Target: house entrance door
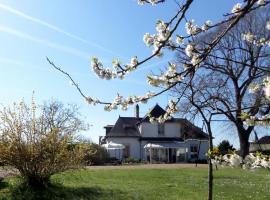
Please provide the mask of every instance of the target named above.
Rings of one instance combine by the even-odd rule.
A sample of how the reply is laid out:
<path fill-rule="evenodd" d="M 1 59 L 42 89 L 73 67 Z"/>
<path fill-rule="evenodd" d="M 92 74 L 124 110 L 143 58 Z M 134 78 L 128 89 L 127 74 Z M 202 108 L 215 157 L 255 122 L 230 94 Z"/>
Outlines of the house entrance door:
<path fill-rule="evenodd" d="M 176 149 L 172 148 L 169 148 L 169 163 L 176 163 Z"/>

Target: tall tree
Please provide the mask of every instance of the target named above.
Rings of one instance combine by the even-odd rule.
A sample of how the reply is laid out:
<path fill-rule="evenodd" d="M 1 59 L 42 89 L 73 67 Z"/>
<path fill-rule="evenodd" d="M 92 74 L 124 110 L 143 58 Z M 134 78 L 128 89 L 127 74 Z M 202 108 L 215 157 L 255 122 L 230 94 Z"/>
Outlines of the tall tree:
<path fill-rule="evenodd" d="M 262 84 L 270 68 L 270 47 L 266 45 L 261 45 L 243 40 L 243 33 L 247 32 L 251 32 L 261 38 L 270 39 L 270 32 L 266 29 L 265 22 L 270 18 L 269 5 L 261 12 L 252 13 L 246 16 L 224 36 L 212 51 L 202 65 L 200 70 L 193 76 L 193 81 L 204 83 L 200 86 L 201 95 L 208 97 L 208 103 L 209 109 L 215 110 L 216 113 L 224 116 L 233 123 L 236 128 L 239 137 L 240 147 L 240 156 L 245 157 L 249 151 L 249 137 L 254 128 L 254 124 L 246 124 L 243 116 L 247 114 L 254 116 L 262 112 L 269 113 L 270 106 L 264 97 L 264 92 L 263 88 L 257 87 L 257 84 Z M 210 42 L 213 36 L 224 29 L 224 25 L 220 25 L 215 32 L 203 36 L 193 43 L 198 46 Z M 185 87 L 181 84 L 177 91 L 183 92 Z M 180 63 L 182 63 L 184 57 L 180 55 Z M 250 93 L 251 89 L 255 92 Z M 184 54 L 181 50 L 180 54 Z"/>

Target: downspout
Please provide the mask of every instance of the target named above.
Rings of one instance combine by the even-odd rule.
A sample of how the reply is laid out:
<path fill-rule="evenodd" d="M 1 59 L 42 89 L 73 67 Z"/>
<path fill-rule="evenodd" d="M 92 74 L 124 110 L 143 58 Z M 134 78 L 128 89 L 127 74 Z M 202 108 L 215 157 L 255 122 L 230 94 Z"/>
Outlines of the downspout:
<path fill-rule="evenodd" d="M 142 161 L 142 150 L 141 139 L 139 137 L 140 145 L 140 161 Z"/>
<path fill-rule="evenodd" d="M 199 156 L 201 143 L 201 140 L 199 140 L 199 145 L 197 153 L 196 163 L 196 167 L 197 167 Z"/>

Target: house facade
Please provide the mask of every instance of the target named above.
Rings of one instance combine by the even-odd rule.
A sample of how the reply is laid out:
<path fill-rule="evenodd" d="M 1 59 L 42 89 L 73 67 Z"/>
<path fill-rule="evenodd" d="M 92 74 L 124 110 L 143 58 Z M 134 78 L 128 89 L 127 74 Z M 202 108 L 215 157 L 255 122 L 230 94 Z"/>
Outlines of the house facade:
<path fill-rule="evenodd" d="M 265 136 L 261 138 L 254 142 L 251 142 L 250 145 L 249 150 L 250 152 L 254 152 L 258 151 L 262 152 L 266 151 L 270 152 L 270 136 Z"/>
<path fill-rule="evenodd" d="M 140 160 L 147 161 L 153 163 L 170 163 L 185 162 L 199 160 L 206 160 L 206 153 L 208 149 L 208 135 L 201 130 L 186 119 L 176 118 L 171 119 L 162 124 L 157 123 L 153 124 L 149 122 L 148 114 L 143 117 L 139 117 L 139 106 L 136 104 L 134 117 L 119 117 L 114 125 L 109 125 L 104 127 L 106 131 L 106 135 L 100 139 L 100 143 L 107 147 L 111 144 L 113 147 L 113 144 L 123 146 L 120 148 L 109 148 L 107 149 L 111 157 L 115 157 L 116 159 L 123 160 L 130 157 Z M 149 113 L 151 116 L 158 117 L 164 114 L 166 112 L 157 104 Z"/>

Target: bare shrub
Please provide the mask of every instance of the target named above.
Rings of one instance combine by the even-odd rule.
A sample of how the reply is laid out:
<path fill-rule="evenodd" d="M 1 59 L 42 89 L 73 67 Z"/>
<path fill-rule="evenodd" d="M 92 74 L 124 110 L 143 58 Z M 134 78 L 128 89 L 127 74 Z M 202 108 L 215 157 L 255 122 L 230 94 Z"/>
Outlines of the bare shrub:
<path fill-rule="evenodd" d="M 73 146 L 75 135 L 78 131 L 82 130 L 86 127 L 83 122 L 79 119 L 78 107 L 74 106 L 65 106 L 61 103 L 54 101 L 49 102 L 37 107 L 33 101 L 30 107 L 23 101 L 18 104 L 16 103 L 9 107 L 5 107 L 0 110 L 0 162 L 14 167 L 19 171 L 25 183 L 31 187 L 48 187 L 50 176 L 56 173 L 65 171 L 65 170 L 78 167 L 82 165 L 83 152 L 80 146 Z"/>

